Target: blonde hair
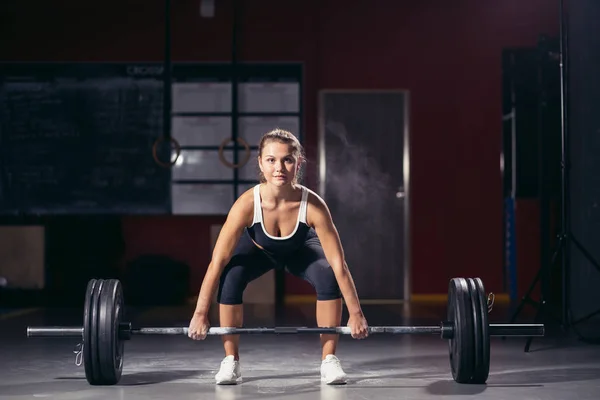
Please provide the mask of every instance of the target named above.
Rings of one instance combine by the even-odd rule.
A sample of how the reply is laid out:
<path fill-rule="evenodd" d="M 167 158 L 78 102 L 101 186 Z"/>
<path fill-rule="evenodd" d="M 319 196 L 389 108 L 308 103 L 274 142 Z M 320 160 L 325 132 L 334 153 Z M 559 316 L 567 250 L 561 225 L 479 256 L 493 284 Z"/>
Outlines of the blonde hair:
<path fill-rule="evenodd" d="M 296 159 L 302 158 L 304 162 L 306 159 L 303 147 L 296 136 L 284 129 L 277 128 L 264 134 L 259 143 L 259 152 L 258 157 L 261 158 L 264 146 L 271 141 L 276 141 L 291 146 L 293 150 L 293 154 Z M 267 181 L 259 168 L 259 177 L 261 184 Z M 294 183 L 297 183 L 301 177 L 302 169 L 300 169 L 297 174 Z"/>

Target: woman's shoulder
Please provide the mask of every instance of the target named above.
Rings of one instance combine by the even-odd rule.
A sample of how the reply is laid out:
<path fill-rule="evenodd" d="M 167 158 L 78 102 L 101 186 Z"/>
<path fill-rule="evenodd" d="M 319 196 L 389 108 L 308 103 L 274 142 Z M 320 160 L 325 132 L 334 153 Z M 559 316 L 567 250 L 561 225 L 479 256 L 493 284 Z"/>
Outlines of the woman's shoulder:
<path fill-rule="evenodd" d="M 243 192 L 237 199 L 230 210 L 230 214 L 237 218 L 244 220 L 244 224 L 248 220 L 252 220 L 254 215 L 254 187 Z"/>
<path fill-rule="evenodd" d="M 307 222 L 309 225 L 314 227 L 316 220 L 330 219 L 330 213 L 327 205 L 324 199 L 317 193 L 309 188 L 305 187 L 303 188 L 307 193 L 306 210 L 307 208 Z"/>
<path fill-rule="evenodd" d="M 307 194 L 306 217 L 306 221 L 308 226 L 314 228 L 318 225 L 320 226 L 327 225 L 331 220 L 331 215 L 329 211 L 328 207 L 324 199 L 320 195 L 310 188 L 303 187 Z"/>
<path fill-rule="evenodd" d="M 302 189 L 307 193 L 307 203 L 310 205 L 314 206 L 321 207 L 325 205 L 325 202 L 323 198 L 313 190 L 305 186 L 301 185 Z"/>
<path fill-rule="evenodd" d="M 254 195 L 255 190 L 259 190 L 258 189 L 260 185 L 258 184 L 248 189 L 241 194 L 238 199 L 245 207 L 249 207 L 253 210 L 255 196 Z"/>
<path fill-rule="evenodd" d="M 239 195 L 239 199 L 241 199 L 246 200 L 244 201 L 251 200 L 253 203 L 254 197 L 254 192 L 256 189 L 257 191 L 260 186 L 260 184 L 257 184 L 249 188 Z"/>

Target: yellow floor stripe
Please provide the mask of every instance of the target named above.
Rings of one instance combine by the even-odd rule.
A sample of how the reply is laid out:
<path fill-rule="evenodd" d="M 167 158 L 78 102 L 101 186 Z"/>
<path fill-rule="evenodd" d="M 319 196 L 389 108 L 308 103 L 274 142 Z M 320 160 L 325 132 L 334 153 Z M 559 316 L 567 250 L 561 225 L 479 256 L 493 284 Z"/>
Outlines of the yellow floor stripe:
<path fill-rule="evenodd" d="M 447 303 L 447 294 L 440 293 L 438 294 L 413 294 L 408 302 L 408 303 Z M 311 304 L 316 302 L 316 295 L 308 294 L 303 295 L 286 295 L 283 301 L 287 304 Z M 401 299 L 361 299 L 359 303 L 367 305 L 403 304 L 407 302 Z M 495 298 L 493 302 L 498 303 L 505 304 L 509 303 L 509 295 L 506 293 L 494 293 Z M 197 296 L 194 296 L 189 299 L 189 304 L 194 304 L 197 300 Z"/>
<path fill-rule="evenodd" d="M 40 310 L 40 308 L 29 308 L 31 309 L 26 309 L 18 310 L 10 312 L 4 314 L 0 314 L 0 320 L 6 320 L 12 318 L 29 314 L 34 312 Z"/>
<path fill-rule="evenodd" d="M 411 302 L 424 302 L 439 303 L 443 303 L 447 302 L 447 294 L 415 294 L 411 296 Z M 494 293 L 494 303 L 499 303 L 506 304 L 510 301 L 508 293 Z"/>
<path fill-rule="evenodd" d="M 311 304 L 315 303 L 317 299 L 315 295 L 289 295 L 285 297 L 284 302 L 287 304 Z M 375 305 L 398 304 L 402 304 L 405 302 L 401 299 L 361 299 L 360 302 L 363 305 Z"/>
<path fill-rule="evenodd" d="M 438 303 L 447 303 L 447 294 L 413 294 L 411 297 L 409 302 Z M 300 304 L 313 303 L 317 300 L 315 295 L 287 295 L 285 298 L 285 303 L 290 304 Z M 401 299 L 360 299 L 360 304 L 371 305 L 396 304 L 402 304 L 406 302 Z M 494 294 L 494 302 L 505 304 L 509 302 L 509 297 L 507 293 Z"/>

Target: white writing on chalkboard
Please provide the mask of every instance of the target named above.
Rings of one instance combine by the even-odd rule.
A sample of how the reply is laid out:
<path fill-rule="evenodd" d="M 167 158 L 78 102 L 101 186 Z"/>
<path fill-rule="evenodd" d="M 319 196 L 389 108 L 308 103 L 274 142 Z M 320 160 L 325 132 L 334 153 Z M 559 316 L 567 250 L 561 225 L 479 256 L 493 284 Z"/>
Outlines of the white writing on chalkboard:
<path fill-rule="evenodd" d="M 163 74 L 164 70 L 164 66 L 127 66 L 127 74 L 130 76 L 159 76 Z"/>
<path fill-rule="evenodd" d="M 160 79 L 146 78 L 99 78 L 87 79 L 63 77 L 23 81 L 7 80 L 0 87 L 0 151 L 3 182 L 0 201 L 2 212 L 48 213 L 63 212 L 124 213 L 157 212 L 168 212 L 170 172 L 156 164 L 152 156 L 152 146 L 155 140 L 163 134 L 163 85 Z M 135 69 L 126 72 L 153 74 L 150 70 Z"/>

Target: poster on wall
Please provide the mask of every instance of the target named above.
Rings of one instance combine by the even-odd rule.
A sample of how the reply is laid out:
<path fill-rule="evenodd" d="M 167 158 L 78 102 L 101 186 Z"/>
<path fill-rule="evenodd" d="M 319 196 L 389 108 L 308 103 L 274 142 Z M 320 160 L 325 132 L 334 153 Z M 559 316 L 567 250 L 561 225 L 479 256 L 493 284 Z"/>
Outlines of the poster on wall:
<path fill-rule="evenodd" d="M 173 84 L 172 89 L 172 113 L 222 113 L 231 112 L 232 106 L 232 90 L 231 83 L 215 82 L 178 82 Z"/>
<path fill-rule="evenodd" d="M 278 82 L 267 82 L 261 83 L 254 82 L 250 83 L 241 83 L 239 89 L 239 108 L 240 112 L 253 113 L 295 113 L 299 112 L 300 108 L 299 102 L 300 98 L 300 87 L 298 83 Z"/>
<path fill-rule="evenodd" d="M 230 116 L 174 116 L 172 119 L 172 137 L 176 139 L 180 146 L 218 146 L 226 139 L 232 137 L 232 121 Z"/>
<path fill-rule="evenodd" d="M 239 117 L 239 129 L 238 136 L 242 138 L 251 145 L 258 146 L 261 137 L 267 132 L 277 128 L 288 130 L 297 136 L 299 135 L 300 125 L 300 118 L 296 116 L 263 116 L 257 117 L 255 116 Z"/>

